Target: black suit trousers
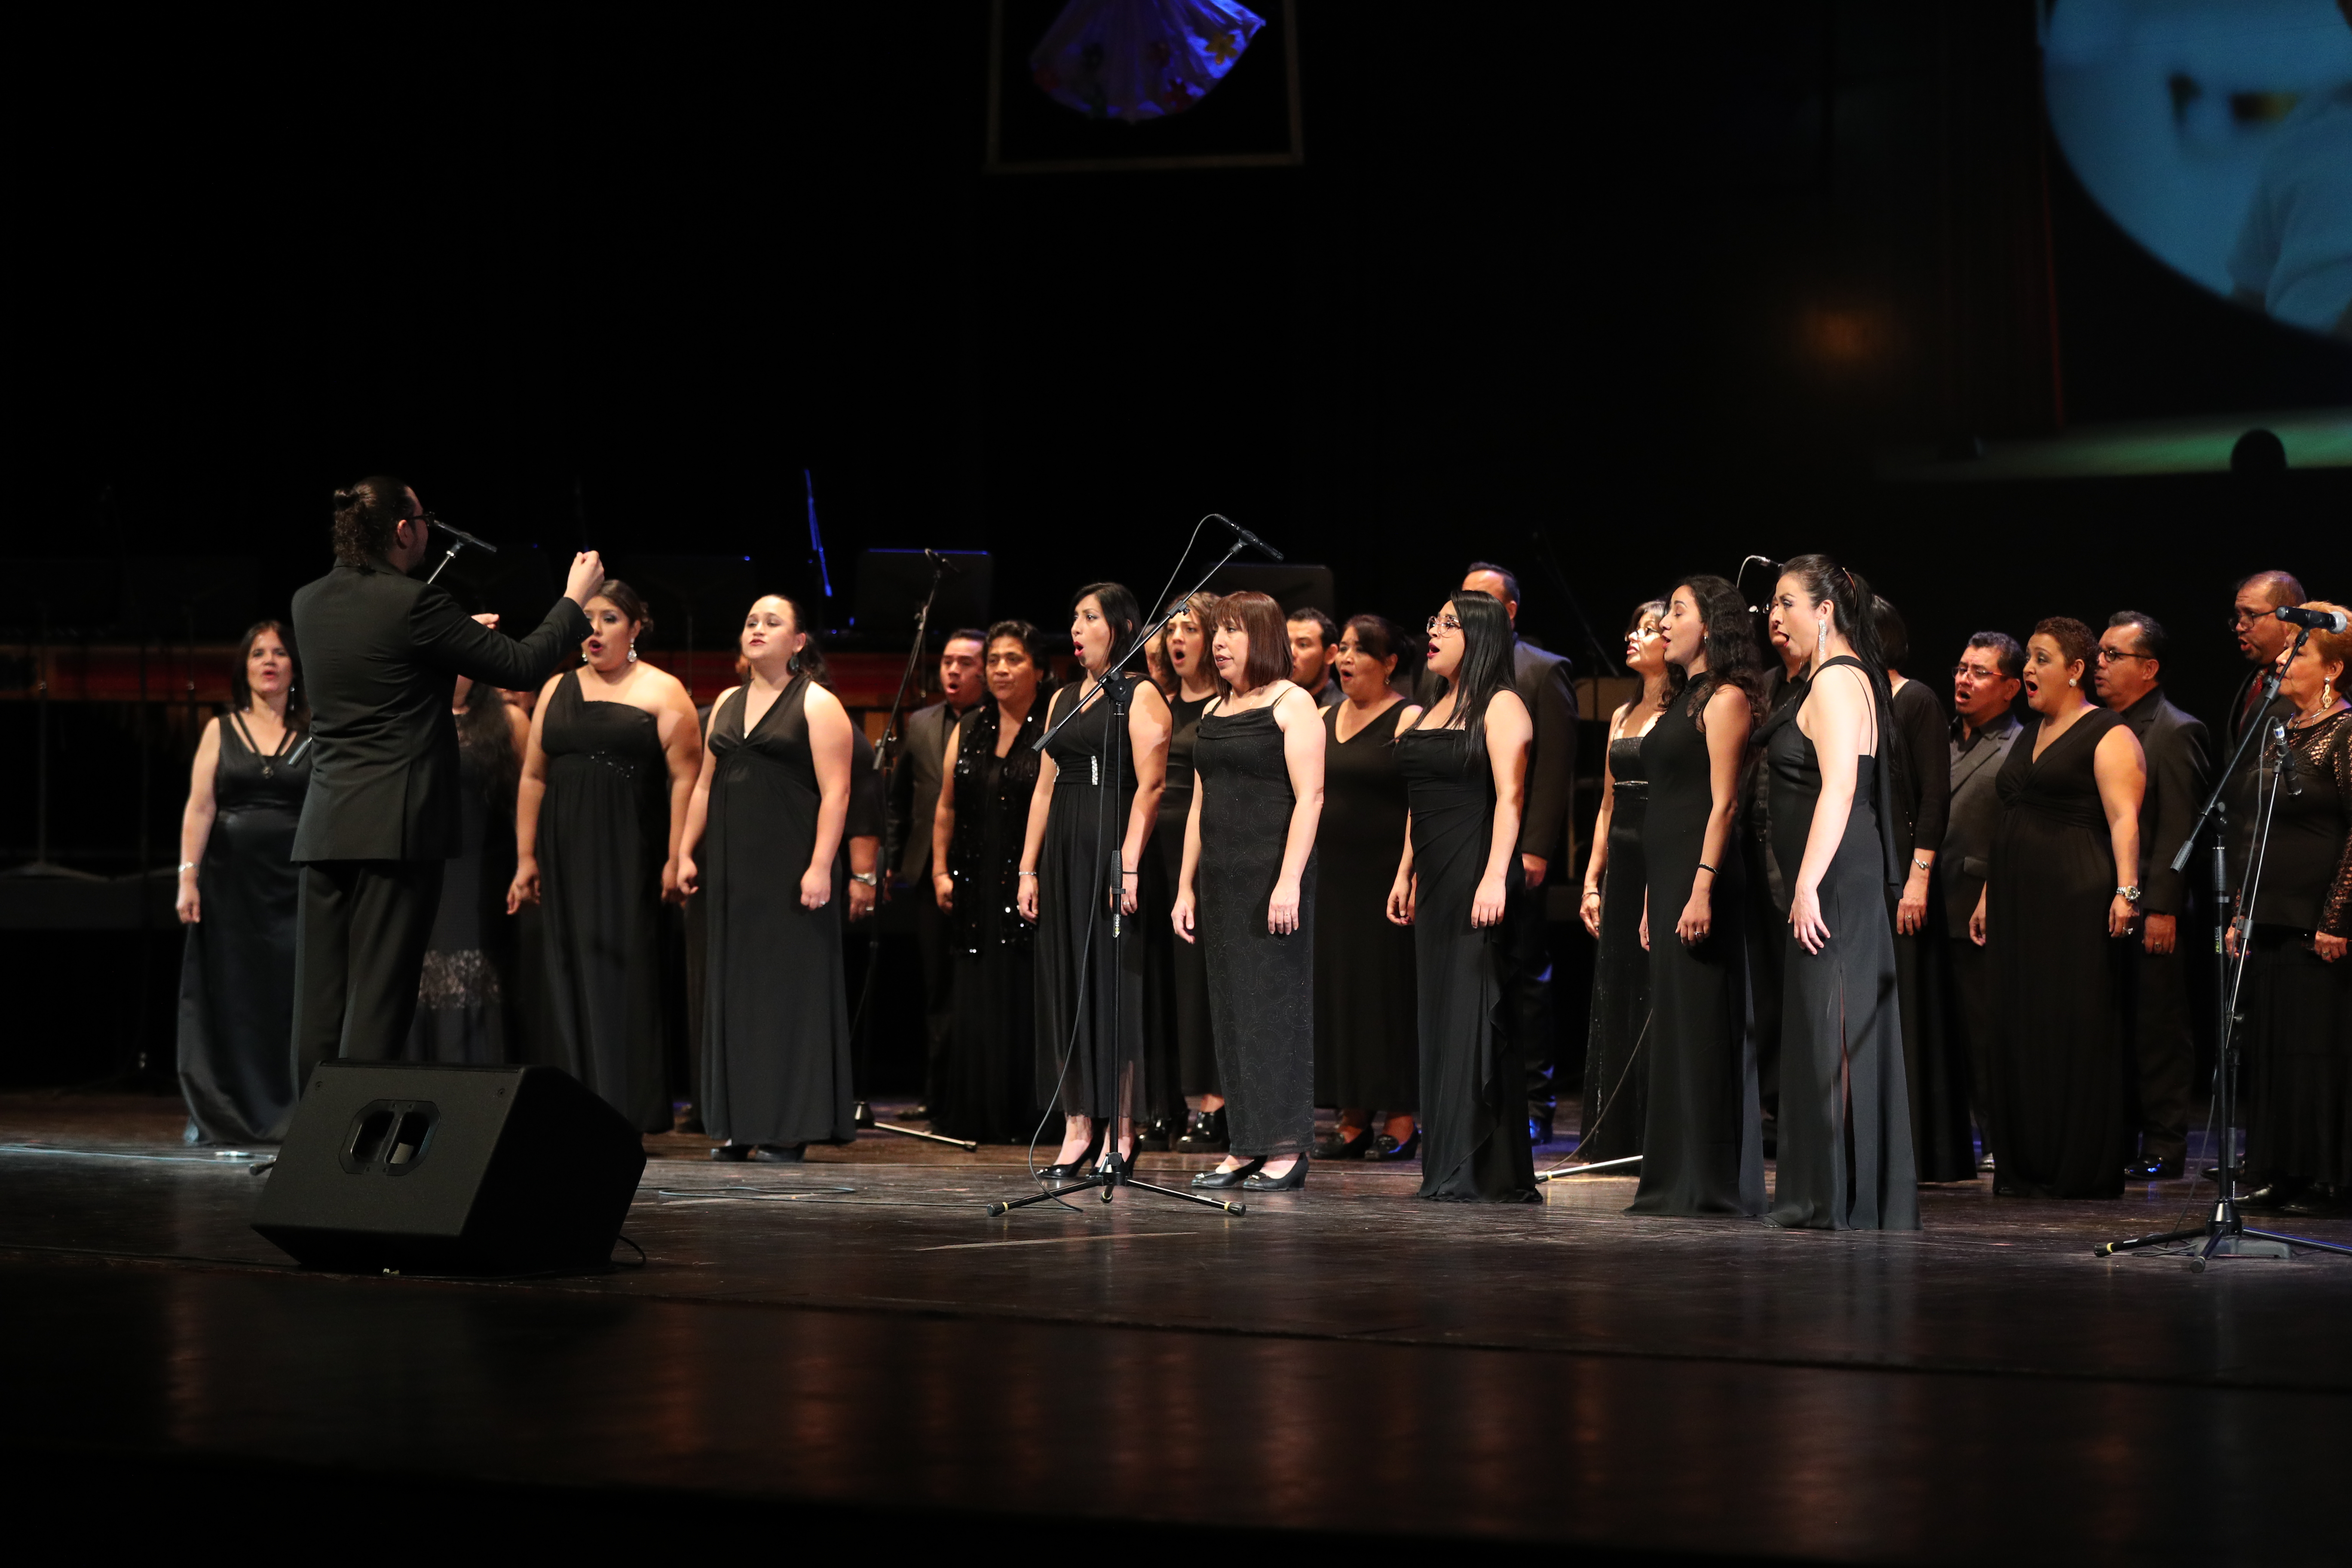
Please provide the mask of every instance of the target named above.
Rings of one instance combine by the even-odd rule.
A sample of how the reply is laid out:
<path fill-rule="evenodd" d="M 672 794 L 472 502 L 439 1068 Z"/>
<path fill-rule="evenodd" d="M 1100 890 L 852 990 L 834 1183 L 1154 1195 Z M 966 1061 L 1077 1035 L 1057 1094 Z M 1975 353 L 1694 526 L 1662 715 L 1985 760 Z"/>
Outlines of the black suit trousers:
<path fill-rule="evenodd" d="M 300 1083 L 307 1085 L 311 1069 L 325 1059 L 392 1060 L 402 1057 L 415 1010 L 423 962 L 437 910 L 446 861 L 326 861 L 303 865 L 299 882 L 295 973 L 294 1058 Z"/>
<path fill-rule="evenodd" d="M 1555 1111 L 1554 1061 L 1557 1047 L 1551 994 L 1552 965 L 1551 933 L 1543 889 L 1518 888 L 1508 893 L 1499 952 L 1505 971 L 1499 977 L 1508 1058 L 1524 1063 L 1529 1115 L 1549 1126 Z"/>
<path fill-rule="evenodd" d="M 1966 935 L 1948 938 L 1952 976 L 1958 1003 L 1957 1019 L 1969 1068 L 1969 1079 L 1979 1138 L 1986 1152 L 1998 1152 L 1997 1130 L 1990 1121 L 1992 1100 L 1990 1071 L 1996 1031 L 1989 954 Z"/>
<path fill-rule="evenodd" d="M 2131 980 L 2126 993 L 2127 1034 L 2136 1071 L 2141 1152 L 2147 1157 L 2176 1161 L 2185 1156 L 2195 1053 L 2189 1025 L 2184 956 L 2178 948 L 2171 954 L 2148 954 L 2137 936 L 2129 941 Z"/>

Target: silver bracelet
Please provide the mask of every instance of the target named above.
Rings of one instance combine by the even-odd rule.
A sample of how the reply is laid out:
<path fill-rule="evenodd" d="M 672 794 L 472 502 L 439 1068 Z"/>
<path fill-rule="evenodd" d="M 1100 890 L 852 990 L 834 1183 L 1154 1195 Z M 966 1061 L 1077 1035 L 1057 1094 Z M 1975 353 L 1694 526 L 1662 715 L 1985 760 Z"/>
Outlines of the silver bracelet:
<path fill-rule="evenodd" d="M 1038 876 L 1037 872 L 1031 870 L 1019 870 L 1016 875 L 1021 878 L 1034 879 Z"/>
<path fill-rule="evenodd" d="M 199 863 L 195 861 L 183 861 L 178 864 L 177 870 L 180 874 L 199 868 Z"/>

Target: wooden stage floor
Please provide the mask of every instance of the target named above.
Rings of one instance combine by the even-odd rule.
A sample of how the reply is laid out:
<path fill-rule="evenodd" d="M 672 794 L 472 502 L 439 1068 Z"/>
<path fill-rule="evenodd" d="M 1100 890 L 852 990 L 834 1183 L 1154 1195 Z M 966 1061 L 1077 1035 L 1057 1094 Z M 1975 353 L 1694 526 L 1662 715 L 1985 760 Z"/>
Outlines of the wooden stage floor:
<path fill-rule="evenodd" d="M 641 1270 L 498 1284 L 302 1274 L 245 1224 L 260 1179 L 178 1144 L 176 1105 L 157 1099 L 0 1096 L 0 1328 L 17 1416 L 0 1449 L 18 1489 L 63 1509 L 132 1502 L 237 1518 L 258 1542 L 299 1511 L 488 1520 L 543 1541 L 721 1552 L 835 1542 L 897 1554 L 1007 1545 L 1042 1561 L 1333 1549 L 1463 1553 L 1575 1546 L 1578 1563 L 1781 1560 L 1959 1563 L 2344 1562 L 2352 1420 L 2352 1258 L 2221 1262 L 2200 1276 L 2173 1258 L 2094 1258 L 2093 1245 L 2200 1214 L 2190 1183 L 2150 1186 L 2113 1204 L 1995 1201 L 1983 1184 L 1927 1190 L 1920 1235 L 1782 1234 L 1759 1222 L 1633 1219 L 1623 1178 L 1557 1184 L 1545 1205 L 1490 1210 L 1416 1203 L 1412 1170 L 1321 1164 L 1302 1194 L 1254 1197 L 1242 1219 L 1132 1193 L 987 1218 L 984 1203 L 1027 1191 L 1018 1149 L 960 1152 L 873 1133 L 796 1166 L 711 1164 L 703 1140 L 658 1138 L 626 1230 L 650 1258 Z M 1179 1177 L 1206 1162 L 1146 1155 L 1143 1168 Z M 2352 1221 L 2278 1226 L 2352 1242 Z"/>

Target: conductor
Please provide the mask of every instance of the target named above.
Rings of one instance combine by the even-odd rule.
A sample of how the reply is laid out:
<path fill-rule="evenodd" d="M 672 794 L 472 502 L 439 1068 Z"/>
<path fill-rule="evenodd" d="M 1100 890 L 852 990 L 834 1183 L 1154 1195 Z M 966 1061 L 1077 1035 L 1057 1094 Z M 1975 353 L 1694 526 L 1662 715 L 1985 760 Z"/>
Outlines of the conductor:
<path fill-rule="evenodd" d="M 591 634 L 583 607 L 605 577 L 596 552 L 575 556 L 563 597 L 528 637 L 516 641 L 495 631 L 496 616 L 469 617 L 448 593 L 406 574 L 425 557 L 432 519 L 402 479 L 374 475 L 334 493 L 334 570 L 297 592 L 291 606 L 313 713 L 314 771 L 292 847 L 299 876 L 292 1052 L 300 1084 L 324 1058 L 393 1059 L 408 1037 L 446 862 L 461 852 L 459 751 L 450 706 L 457 675 L 507 689 L 535 686 Z"/>

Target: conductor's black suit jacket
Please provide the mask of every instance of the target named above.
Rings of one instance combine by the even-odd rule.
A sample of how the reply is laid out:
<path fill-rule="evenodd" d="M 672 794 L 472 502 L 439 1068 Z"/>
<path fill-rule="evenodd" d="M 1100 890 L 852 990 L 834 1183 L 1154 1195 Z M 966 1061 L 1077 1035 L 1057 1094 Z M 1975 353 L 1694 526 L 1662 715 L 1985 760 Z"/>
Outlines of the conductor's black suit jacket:
<path fill-rule="evenodd" d="M 1514 687 L 1531 714 L 1534 743 L 1525 783 L 1519 851 L 1544 858 L 1549 862 L 1545 888 L 1549 918 L 1571 918 L 1580 889 L 1574 816 L 1578 707 L 1570 661 L 1520 639 L 1514 648 Z M 1562 891 L 1566 903 L 1549 895 Z"/>
<path fill-rule="evenodd" d="M 535 686 L 590 632 L 585 614 L 569 598 L 560 599 L 538 629 L 519 641 L 479 625 L 445 591 L 385 566 L 340 566 L 296 593 L 292 605 L 294 628 L 312 714 L 313 769 L 291 856 L 295 862 L 446 860 L 462 850 L 458 745 L 450 704 L 457 674 L 507 689 Z"/>

